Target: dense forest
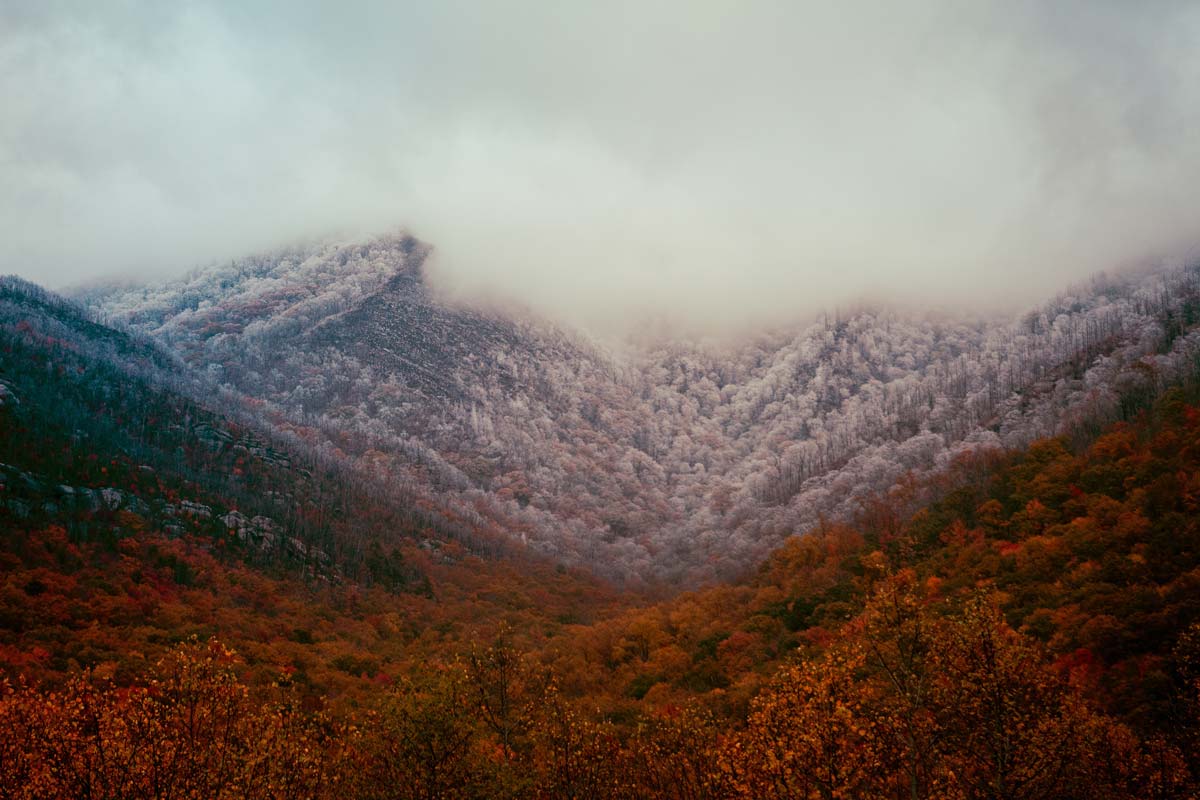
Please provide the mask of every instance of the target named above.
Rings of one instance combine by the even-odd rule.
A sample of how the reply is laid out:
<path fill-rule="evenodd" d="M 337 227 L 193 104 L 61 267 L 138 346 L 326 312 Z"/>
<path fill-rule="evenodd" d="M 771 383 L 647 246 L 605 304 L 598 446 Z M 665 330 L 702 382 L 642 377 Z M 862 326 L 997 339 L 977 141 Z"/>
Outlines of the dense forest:
<path fill-rule="evenodd" d="M 936 465 L 912 465 L 885 488 L 858 492 L 849 512 L 816 519 L 735 580 L 666 596 L 617 589 L 517 543 L 482 496 L 380 482 L 353 450 L 338 449 L 276 408 L 197 372 L 171 348 L 20 281 L 0 285 L 0 728 L 0 797 L 671 797 L 1186 798 L 1200 791 L 1200 395 L 1184 350 L 1191 319 L 1172 330 L 1158 323 L 1114 375 L 1142 371 L 1144 381 L 1094 387 L 1107 403 L 1047 439 L 947 451 Z M 1095 354 L 1061 380 L 1095 380 L 1116 356 Z M 1179 288 L 1145 313 L 1190 314 L 1187 293 Z M 1029 403 L 1055 403 L 1053 386 Z M 1024 321 L 1033 337 L 1046 320 Z"/>
<path fill-rule="evenodd" d="M 1200 0 L 1150 2 L 609 2 L 0 1 L 0 800 L 1200 800 L 1200 216 Z"/>
<path fill-rule="evenodd" d="M 152 337 L 225 392 L 253 400 L 253 412 L 283 434 L 297 436 L 408 491 L 492 521 L 497 530 L 531 550 L 632 586 L 663 581 L 684 587 L 736 577 L 757 564 L 794 532 L 853 513 L 864 499 L 912 473 L 935 473 L 963 452 L 1020 447 L 1059 432 L 1086 437 L 1195 370 L 1200 318 L 1200 273 L 1190 267 L 1097 278 L 1016 319 L 859 308 L 726 340 L 702 341 L 641 335 L 615 342 L 599 340 L 510 309 L 472 307 L 444 298 L 426 268 L 429 247 L 404 234 L 277 251 L 195 271 L 179 280 L 142 286 L 95 287 L 77 294 L 91 309 Z"/>

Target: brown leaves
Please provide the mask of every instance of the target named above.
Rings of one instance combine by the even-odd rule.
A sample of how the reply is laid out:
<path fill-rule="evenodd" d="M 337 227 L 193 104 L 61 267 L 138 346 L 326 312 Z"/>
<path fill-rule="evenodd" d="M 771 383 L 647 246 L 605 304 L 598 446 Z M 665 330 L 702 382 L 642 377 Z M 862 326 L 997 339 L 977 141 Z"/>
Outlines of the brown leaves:
<path fill-rule="evenodd" d="M 317 719 L 299 716 L 288 704 L 256 702 L 233 671 L 236 656 L 215 641 L 184 644 L 159 664 L 155 676 L 144 686 L 122 690 L 84 674 L 60 693 L 43 694 L 24 688 L 0 698 L 0 721 L 15 732 L 0 767 L 0 798 L 79 797 L 102 798 L 267 798 L 285 800 L 319 797 L 337 784 L 336 768 L 342 733 Z"/>
<path fill-rule="evenodd" d="M 785 671 L 773 686 L 755 701 L 745 732 L 725 750 L 722 765 L 739 797 L 813 798 L 862 796 L 878 786 L 881 775 L 876 721 L 872 718 L 869 698 L 856 678 L 865 663 L 865 654 L 860 647 L 846 647 L 835 650 L 819 661 L 805 661 Z"/>
<path fill-rule="evenodd" d="M 1147 786 L 1179 786 L 1182 778 L 1178 752 L 1165 745 L 1154 758 L 1125 727 L 1091 709 L 1051 666 L 1035 644 L 1007 626 L 990 596 L 977 597 L 943 615 L 901 576 L 883 583 L 859 620 L 820 658 L 791 666 L 756 700 L 745 730 L 730 738 L 723 749 L 720 766 L 733 796 L 795 798 L 883 797 L 940 798 L 1130 798 L 1143 796 Z"/>

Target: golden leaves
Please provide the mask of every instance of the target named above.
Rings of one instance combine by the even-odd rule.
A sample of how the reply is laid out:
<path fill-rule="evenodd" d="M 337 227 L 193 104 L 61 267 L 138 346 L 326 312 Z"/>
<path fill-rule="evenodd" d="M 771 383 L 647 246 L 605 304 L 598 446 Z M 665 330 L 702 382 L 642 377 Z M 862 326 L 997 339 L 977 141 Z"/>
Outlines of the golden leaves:
<path fill-rule="evenodd" d="M 159 663 L 154 677 L 138 688 L 122 689 L 92 675 L 80 675 L 60 693 L 40 693 L 25 687 L 0 697 L 0 721 L 17 734 L 7 742 L 12 752 L 0 762 L 0 798 L 88 797 L 93 798 L 174 798 L 214 800 L 225 798 L 268 798 L 286 800 L 317 797 L 337 783 L 333 768 L 342 745 L 341 732 L 318 719 L 302 717 L 279 705 L 256 702 L 235 674 L 236 655 L 215 641 L 191 641 L 171 653 Z"/>

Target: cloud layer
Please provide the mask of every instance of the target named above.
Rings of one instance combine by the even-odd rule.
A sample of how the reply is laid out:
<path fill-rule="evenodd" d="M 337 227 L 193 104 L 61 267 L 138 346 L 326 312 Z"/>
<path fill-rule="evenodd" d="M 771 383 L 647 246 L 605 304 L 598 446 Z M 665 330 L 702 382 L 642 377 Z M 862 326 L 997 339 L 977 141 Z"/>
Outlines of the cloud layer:
<path fill-rule="evenodd" d="M 1193 196 L 1200 174 L 1200 7 L 1193 3 L 830 3 L 760 2 L 468 3 L 451 1 L 391 7 L 283 3 L 50 3 L 0 9 L 0 267 L 56 286 L 114 272 L 160 274 L 335 230 L 360 233 L 403 225 L 437 247 L 432 273 L 442 284 L 465 293 L 513 297 L 579 324 L 622 323 L 650 311 L 702 324 L 741 324 L 869 297 L 973 305 L 1026 303 L 1094 271 L 1193 254 L 1200 232 Z"/>

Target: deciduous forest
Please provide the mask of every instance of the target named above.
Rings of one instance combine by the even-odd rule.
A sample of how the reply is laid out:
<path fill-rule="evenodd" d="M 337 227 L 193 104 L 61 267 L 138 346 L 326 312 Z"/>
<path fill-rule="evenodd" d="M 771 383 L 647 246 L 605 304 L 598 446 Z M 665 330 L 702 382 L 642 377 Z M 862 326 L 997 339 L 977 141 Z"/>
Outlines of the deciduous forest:
<path fill-rule="evenodd" d="M 391 0 L 0 0 L 0 800 L 1200 800 L 1200 216 L 1200 1 L 1114 1 L 642 0 Z"/>
<path fill-rule="evenodd" d="M 1190 376 L 1120 398 L 1116 422 L 1071 428 L 1023 447 L 964 449 L 936 469 L 910 471 L 890 487 L 861 497 L 853 513 L 819 520 L 732 580 L 680 590 L 614 584 L 539 554 L 496 532 L 485 512 L 467 517 L 417 491 L 387 491 L 364 478 L 359 464 L 265 426 L 248 412 L 218 413 L 197 398 L 187 369 L 140 333 L 103 325 L 80 306 L 10 281 L 3 297 L 0 492 L 0 796 L 7 798 L 607 797 L 1186 798 L 1200 791 L 1200 391 Z"/>

